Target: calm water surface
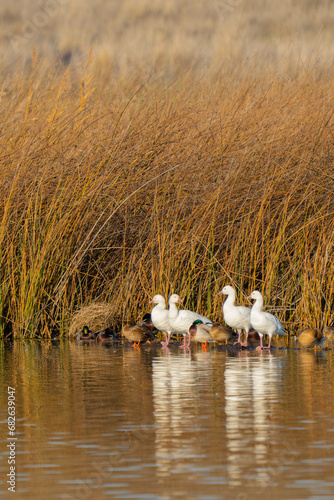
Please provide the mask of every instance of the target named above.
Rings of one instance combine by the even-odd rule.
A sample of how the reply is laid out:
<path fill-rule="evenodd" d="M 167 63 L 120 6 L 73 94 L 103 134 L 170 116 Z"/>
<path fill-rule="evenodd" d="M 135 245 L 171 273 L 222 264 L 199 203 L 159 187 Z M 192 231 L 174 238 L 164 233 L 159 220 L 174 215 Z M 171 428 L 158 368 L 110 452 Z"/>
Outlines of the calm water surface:
<path fill-rule="evenodd" d="M 14 387 L 16 392 L 16 499 L 154 499 L 243 500 L 259 498 L 268 499 L 334 499 L 334 359 L 332 350 L 318 352 L 280 349 L 265 352 L 213 349 L 203 352 L 196 348 L 189 354 L 179 353 L 176 347 L 164 354 L 159 347 L 144 347 L 139 351 L 121 344 L 107 346 L 78 344 L 74 342 L 22 341 L 0 345 L 1 402 L 0 495 L 9 498 L 6 482 L 8 473 L 7 386 Z"/>

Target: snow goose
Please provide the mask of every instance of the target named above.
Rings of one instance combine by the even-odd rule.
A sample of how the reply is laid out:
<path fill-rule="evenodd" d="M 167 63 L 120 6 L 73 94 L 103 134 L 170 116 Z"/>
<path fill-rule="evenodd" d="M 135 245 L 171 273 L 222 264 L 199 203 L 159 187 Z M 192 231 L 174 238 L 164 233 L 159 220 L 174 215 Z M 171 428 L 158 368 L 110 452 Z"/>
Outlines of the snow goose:
<path fill-rule="evenodd" d="M 227 325 L 237 330 L 238 334 L 238 342 L 243 346 L 247 346 L 247 340 L 251 322 L 250 321 L 250 317 L 251 309 L 243 306 L 235 306 L 236 294 L 235 290 L 229 285 L 223 288 L 219 293 L 219 295 L 227 295 L 227 298 L 224 303 L 222 308 L 224 319 Z M 241 343 L 241 336 L 242 330 L 245 330 L 246 336 L 245 342 Z"/>
<path fill-rule="evenodd" d="M 264 348 L 270 349 L 271 345 L 271 339 L 273 335 L 287 336 L 286 331 L 278 319 L 273 315 L 269 313 L 262 310 L 263 306 L 263 299 L 262 294 L 258 291 L 253 291 L 248 299 L 254 299 L 255 301 L 253 305 L 251 310 L 250 321 L 253 328 L 257 331 L 260 336 L 260 345 L 255 349 L 260 350 Z M 266 334 L 269 336 L 269 342 L 268 346 L 264 347 L 263 344 L 263 335 Z"/>
<path fill-rule="evenodd" d="M 167 347 L 169 343 L 172 330 L 170 326 L 169 319 L 169 312 L 166 308 L 166 303 L 164 298 L 161 294 L 156 294 L 150 302 L 157 305 L 152 309 L 151 314 L 151 318 L 152 322 L 156 329 L 157 329 L 165 334 L 165 341 L 161 343 L 163 347 Z"/>
<path fill-rule="evenodd" d="M 169 322 L 173 332 L 180 333 L 184 335 L 184 344 L 180 347 L 185 348 L 187 347 L 186 340 L 186 336 L 192 324 L 197 320 L 201 320 L 203 324 L 212 325 L 212 322 L 207 318 L 196 313 L 192 311 L 183 309 L 179 310 L 176 305 L 178 303 L 182 304 L 182 300 L 180 298 L 177 294 L 172 294 L 169 299 Z"/>
<path fill-rule="evenodd" d="M 189 329 L 189 340 L 187 345 L 186 343 L 186 347 L 190 347 L 190 342 L 197 342 L 202 343 L 202 349 L 206 351 L 207 343 L 210 342 L 214 342 L 214 340 L 210 334 L 211 329 L 211 325 L 204 324 L 201 320 L 198 319 L 193 322 Z"/>
<path fill-rule="evenodd" d="M 297 338 L 298 341 L 304 348 L 321 347 L 326 343 L 327 339 L 323 334 L 320 329 L 307 328 L 300 332 Z"/>

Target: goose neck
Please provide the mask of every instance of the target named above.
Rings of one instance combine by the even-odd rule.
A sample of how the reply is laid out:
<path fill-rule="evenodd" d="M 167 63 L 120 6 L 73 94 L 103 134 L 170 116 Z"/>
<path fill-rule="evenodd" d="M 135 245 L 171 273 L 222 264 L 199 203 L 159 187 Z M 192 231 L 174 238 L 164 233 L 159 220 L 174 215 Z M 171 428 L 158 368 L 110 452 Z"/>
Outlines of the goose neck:
<path fill-rule="evenodd" d="M 178 315 L 179 311 L 175 303 L 173 303 L 173 302 L 169 304 L 169 316 L 172 318 L 176 318 Z"/>
<path fill-rule="evenodd" d="M 154 309 L 158 311 L 158 310 L 161 311 L 166 309 L 166 305 L 164 303 L 160 302 L 159 303 L 155 305 Z"/>
<path fill-rule="evenodd" d="M 229 306 L 233 306 L 235 302 L 235 298 L 236 298 L 234 294 L 229 294 L 226 299 L 224 303 L 224 306 L 222 307 Z"/>
<path fill-rule="evenodd" d="M 253 305 L 253 309 L 257 311 L 262 311 L 263 305 L 263 299 L 262 297 L 258 297 L 255 301 Z"/>

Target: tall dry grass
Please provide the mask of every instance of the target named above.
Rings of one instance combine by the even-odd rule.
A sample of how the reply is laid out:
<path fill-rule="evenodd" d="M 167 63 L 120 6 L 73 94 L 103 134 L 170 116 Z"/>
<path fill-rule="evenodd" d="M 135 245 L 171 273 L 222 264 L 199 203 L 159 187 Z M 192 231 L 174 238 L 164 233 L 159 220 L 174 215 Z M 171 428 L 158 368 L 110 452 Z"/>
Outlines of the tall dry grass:
<path fill-rule="evenodd" d="M 148 300 L 158 291 L 167 297 L 173 290 L 186 300 L 184 305 L 214 319 L 221 318 L 218 290 L 229 282 L 237 288 L 240 302 L 254 287 L 262 291 L 269 309 L 277 314 L 290 331 L 306 325 L 321 326 L 334 321 L 333 200 L 333 81 L 331 73 L 299 68 L 293 73 L 283 76 L 257 68 L 252 70 L 241 67 L 211 74 L 185 73 L 167 85 L 156 74 L 111 78 L 111 73 L 89 60 L 79 73 L 57 66 L 50 67 L 34 54 L 29 72 L 18 67 L 1 75 L 0 194 L 0 308 L 2 336 L 12 332 L 17 336 L 50 336 L 54 330 L 66 336 L 71 316 L 80 306 L 101 300 L 114 304 L 114 327 L 131 318 L 137 319 L 149 309 Z"/>

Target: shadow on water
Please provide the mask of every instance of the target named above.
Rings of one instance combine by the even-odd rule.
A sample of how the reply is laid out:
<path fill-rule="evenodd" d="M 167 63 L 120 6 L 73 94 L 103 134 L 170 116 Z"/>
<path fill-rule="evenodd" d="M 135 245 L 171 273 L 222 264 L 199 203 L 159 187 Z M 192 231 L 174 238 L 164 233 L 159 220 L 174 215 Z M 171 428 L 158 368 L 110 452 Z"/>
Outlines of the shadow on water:
<path fill-rule="evenodd" d="M 190 353 L 180 353 L 175 347 L 164 353 L 157 347 L 144 347 L 139 350 L 120 344 L 105 346 L 72 342 L 21 341 L 1 345 L 0 359 L 1 395 L 1 448 L 0 459 L 1 495 L 7 497 L 6 475 L 8 471 L 7 426 L 7 386 L 14 387 L 16 398 L 16 490 L 19 498 L 36 499 L 54 498 L 75 499 L 119 498 L 168 500 L 173 498 L 247 500 L 261 496 L 273 499 L 329 499 L 334 497 L 334 384 L 333 351 L 273 350 L 269 352 L 222 350 L 212 349 L 207 352 L 196 349 Z"/>

